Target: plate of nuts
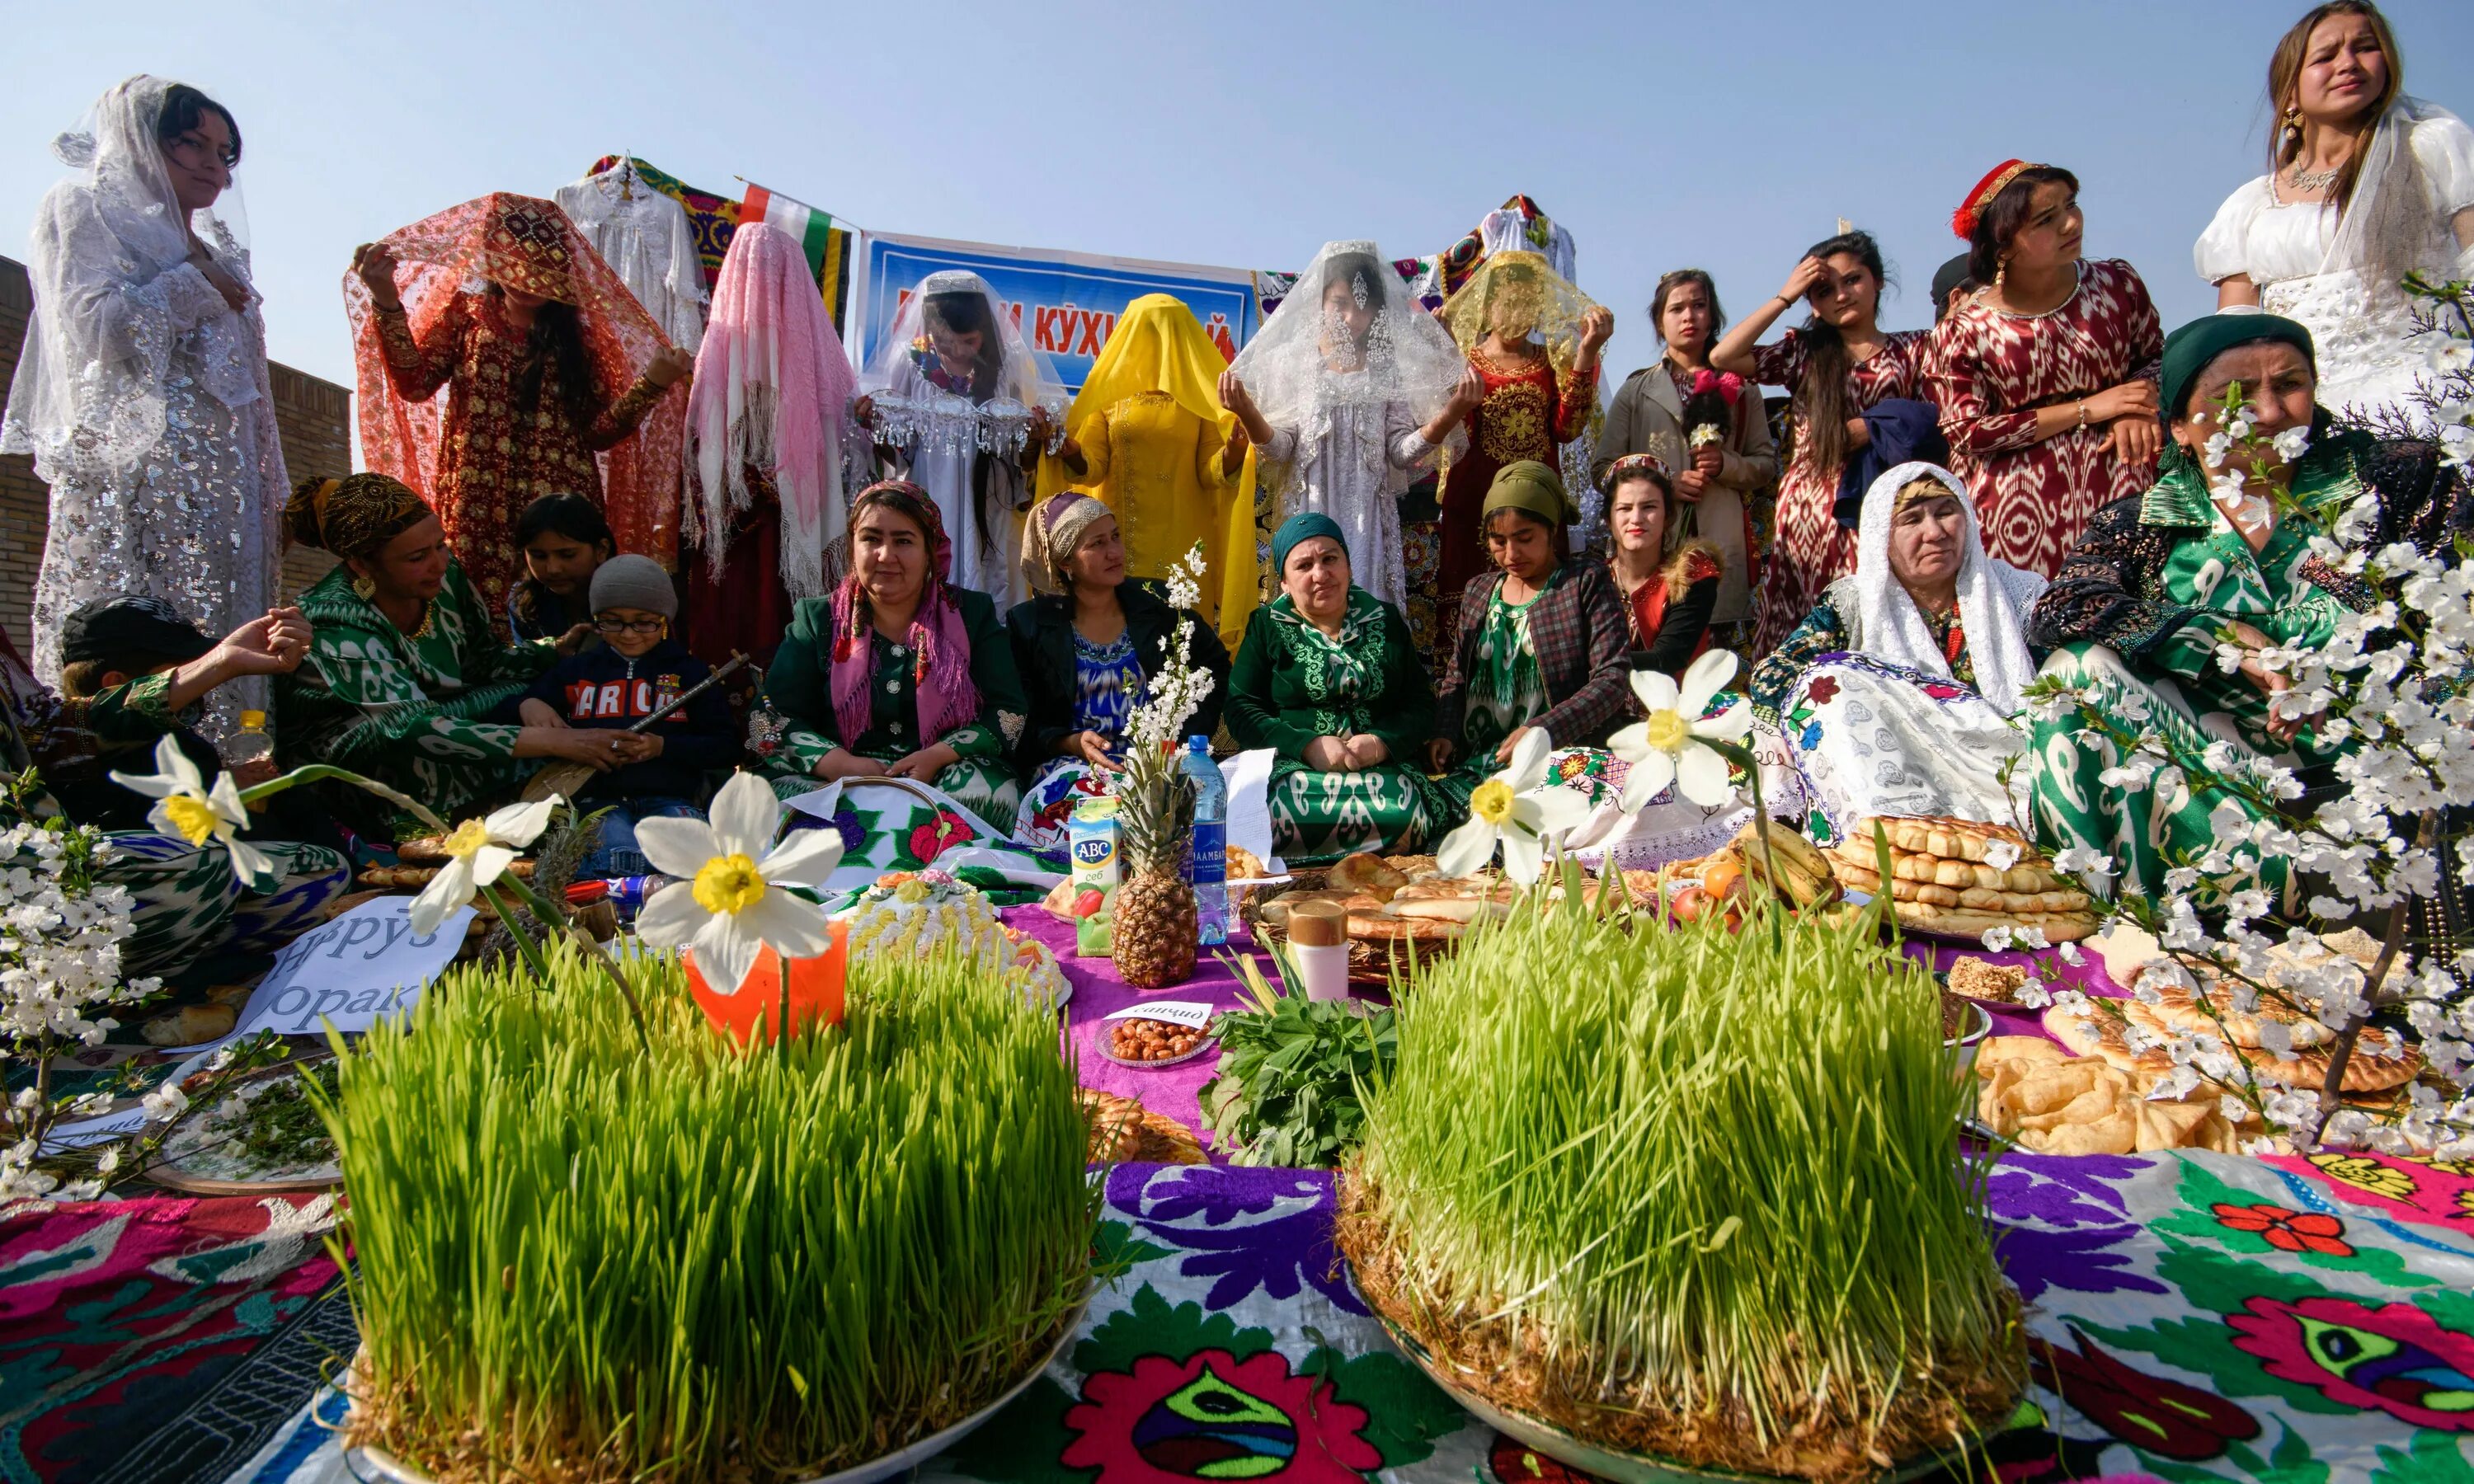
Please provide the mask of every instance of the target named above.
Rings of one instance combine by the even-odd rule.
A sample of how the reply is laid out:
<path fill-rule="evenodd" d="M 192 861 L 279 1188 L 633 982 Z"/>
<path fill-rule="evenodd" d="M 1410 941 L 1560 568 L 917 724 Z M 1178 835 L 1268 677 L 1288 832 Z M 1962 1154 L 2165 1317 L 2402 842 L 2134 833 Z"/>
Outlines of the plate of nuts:
<path fill-rule="evenodd" d="M 1184 1063 L 1212 1049 L 1217 1039 L 1206 1029 L 1144 1017 L 1107 1021 L 1096 1046 L 1104 1059 L 1123 1065 L 1155 1068 Z"/>

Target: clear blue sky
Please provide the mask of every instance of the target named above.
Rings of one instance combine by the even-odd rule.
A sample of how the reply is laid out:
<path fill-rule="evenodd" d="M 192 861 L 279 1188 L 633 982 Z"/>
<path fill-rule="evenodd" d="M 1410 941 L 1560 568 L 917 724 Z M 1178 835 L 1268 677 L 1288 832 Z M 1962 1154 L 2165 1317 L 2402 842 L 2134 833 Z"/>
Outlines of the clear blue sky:
<path fill-rule="evenodd" d="M 657 4 L 164 4 L 14 6 L 0 104 L 0 252 L 19 257 L 38 197 L 61 174 L 46 147 L 108 84 L 142 69 L 198 84 L 235 110 L 246 140 L 242 177 L 275 358 L 346 383 L 351 362 L 337 286 L 353 244 L 493 188 L 547 194 L 602 154 L 625 149 L 709 189 L 745 175 L 864 227 L 1236 267 L 1297 268 L 1327 238 L 1372 236 L 1395 257 L 1441 250 L 1511 193 L 1526 191 L 1577 234 L 1581 286 L 1619 312 L 1610 361 L 1621 372 L 1656 354 L 1643 308 L 1657 274 L 1686 264 L 1712 269 L 1730 309 L 1751 308 L 1842 215 L 1878 233 L 1906 287 L 1884 306 L 1890 327 L 1927 323 L 1929 275 L 1956 247 L 1946 219 L 1980 173 L 2009 155 L 2069 165 L 2082 178 L 2090 254 L 2128 257 L 2145 275 L 2171 325 L 2214 304 L 2191 269 L 2190 245 L 2227 191 L 2261 169 L 2267 54 L 2303 3 L 2079 0 L 2026 9 L 1990 0 L 1814 4 L 1193 5 Z M 2474 112 L 2474 3 L 2393 0 L 2409 91 Z"/>

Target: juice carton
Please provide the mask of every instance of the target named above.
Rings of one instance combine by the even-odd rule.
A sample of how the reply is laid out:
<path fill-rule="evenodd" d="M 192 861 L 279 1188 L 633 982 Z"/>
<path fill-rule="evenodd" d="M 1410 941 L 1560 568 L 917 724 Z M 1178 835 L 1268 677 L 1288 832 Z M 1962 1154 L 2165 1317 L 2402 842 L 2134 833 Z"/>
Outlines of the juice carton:
<path fill-rule="evenodd" d="M 1076 923 L 1077 952 L 1083 957 L 1110 957 L 1112 950 L 1111 919 L 1109 909 L 1121 880 L 1117 802 L 1113 799 L 1096 798 L 1081 801 L 1069 821 L 1069 849 L 1074 895 L 1070 912 Z"/>

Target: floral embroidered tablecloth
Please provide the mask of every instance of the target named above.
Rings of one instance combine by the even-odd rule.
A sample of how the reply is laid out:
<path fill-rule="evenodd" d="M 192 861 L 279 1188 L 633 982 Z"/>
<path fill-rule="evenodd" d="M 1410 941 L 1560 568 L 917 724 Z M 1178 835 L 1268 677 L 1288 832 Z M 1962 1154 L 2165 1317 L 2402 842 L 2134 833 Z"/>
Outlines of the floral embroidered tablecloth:
<path fill-rule="evenodd" d="M 2025 1425 L 1991 1446 L 1999 1477 L 2024 1483 L 2136 1471 L 2171 1480 L 2424 1481 L 2474 1478 L 2474 1168 L 2357 1156 L 2273 1160 L 2183 1157 L 2005 1159 L 1989 1183 L 2002 1260 L 2028 1305 L 2034 1378 Z M 1343 1483 L 1360 1477 L 1470 1484 L 1564 1484 L 1566 1473 L 1472 1422 L 1391 1350 L 1334 1257 L 1329 1174 L 1268 1168 L 1123 1166 L 1107 1172 L 1103 1246 L 1131 1261 L 1127 1277 L 1096 1300 L 1060 1361 L 984 1430 L 922 1470 L 923 1479 L 988 1484 L 1185 1484 L 1213 1479 Z M 156 1422 L 135 1409 L 186 1369 L 279 1329 L 286 1309 L 332 1280 L 303 1240 L 327 1214 L 313 1204 L 150 1201 L 58 1208 L 0 1223 L 0 1367 L 9 1419 L 0 1479 L 211 1478 L 304 1484 L 350 1478 L 327 1433 L 339 1402 L 324 1392 L 230 1474 L 80 1470 L 68 1440 L 86 1424 L 139 1432 Z"/>

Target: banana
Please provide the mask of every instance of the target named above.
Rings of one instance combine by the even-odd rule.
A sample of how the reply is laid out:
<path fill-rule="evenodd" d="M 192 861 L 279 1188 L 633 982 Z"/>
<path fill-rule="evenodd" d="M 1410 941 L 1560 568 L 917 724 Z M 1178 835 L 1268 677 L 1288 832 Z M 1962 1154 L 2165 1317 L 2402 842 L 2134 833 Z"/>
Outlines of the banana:
<path fill-rule="evenodd" d="M 1792 828 L 1771 821 L 1766 837 L 1767 850 L 1763 850 L 1763 837 L 1752 822 L 1743 826 L 1731 846 L 1751 873 L 1768 877 L 1797 907 L 1809 907 L 1831 900 L 1839 892 L 1835 876 L 1818 849 Z"/>

